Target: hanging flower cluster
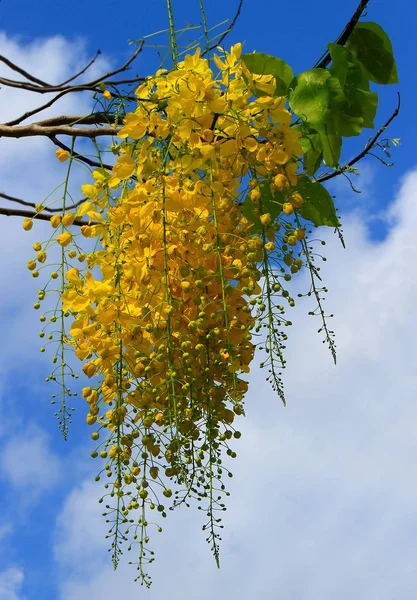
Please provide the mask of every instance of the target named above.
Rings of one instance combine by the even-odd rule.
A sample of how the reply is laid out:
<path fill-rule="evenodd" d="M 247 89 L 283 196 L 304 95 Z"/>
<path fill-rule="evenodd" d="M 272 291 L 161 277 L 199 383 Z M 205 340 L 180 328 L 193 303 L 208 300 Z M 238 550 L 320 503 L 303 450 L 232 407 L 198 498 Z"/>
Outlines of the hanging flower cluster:
<path fill-rule="evenodd" d="M 116 505 L 106 505 L 115 565 L 129 531 L 138 545 L 140 578 L 148 582 L 142 566 L 154 557 L 148 549 L 148 508 L 167 516 L 163 499 L 173 497 L 173 507 L 193 497 L 206 502 L 208 539 L 218 560 L 218 512 L 224 510 L 222 474 L 231 474 L 222 462 L 223 453 L 235 457 L 228 440 L 241 434 L 232 427 L 236 415 L 244 414 L 243 399 L 248 386 L 243 377 L 249 370 L 255 352 L 254 333 L 266 326 L 266 361 L 274 386 L 281 393 L 277 369 L 285 363 L 282 357 L 283 325 L 288 324 L 277 301 L 287 298 L 293 304 L 282 284 L 303 265 L 300 258 L 294 258 L 295 249 L 303 243 L 305 231 L 291 222 L 304 201 L 296 190 L 301 133 L 290 127 L 292 115 L 286 108 L 286 98 L 274 96 L 275 82 L 273 75 L 253 75 L 240 59 L 241 47 L 239 43 L 214 60 L 220 74 L 215 74 L 198 50 L 170 71 L 160 70 L 137 89 L 137 108 L 126 116 L 119 136 L 118 159 L 111 173 L 104 168 L 93 171 L 94 183 L 81 187 L 86 200 L 75 212 L 65 212 L 50 219 L 63 257 L 61 268 L 50 277 L 61 277 L 62 315 L 74 317 L 67 336 L 62 330 L 62 344 L 73 349 L 91 383 L 81 394 L 88 404 L 87 424 L 100 427 L 91 436 L 98 441 L 101 428 L 108 432 L 94 455 L 105 459 L 106 486 Z M 37 277 L 37 263 L 46 260 L 46 253 L 38 242 L 36 258 L 27 265 Z M 79 246 L 81 238 L 96 239 L 95 251 L 83 252 Z M 90 220 L 76 235 L 72 223 L 86 215 Z M 65 161 L 69 155 L 59 151 L 58 160 Z"/>

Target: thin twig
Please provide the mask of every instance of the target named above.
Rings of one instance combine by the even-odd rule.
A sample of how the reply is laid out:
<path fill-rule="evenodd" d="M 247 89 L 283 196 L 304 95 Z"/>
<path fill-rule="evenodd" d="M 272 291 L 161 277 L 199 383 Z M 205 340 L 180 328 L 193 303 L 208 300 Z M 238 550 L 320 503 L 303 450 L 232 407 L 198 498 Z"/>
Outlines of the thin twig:
<path fill-rule="evenodd" d="M 373 138 L 369 141 L 361 152 L 343 166 L 328 174 L 317 178 L 316 181 L 321 182 L 327 181 L 343 173 L 363 158 L 372 148 L 385 130 L 399 113 L 401 104 L 401 98 L 398 92 L 398 103 L 396 108 L 391 115 L 387 121 L 380 128 L 376 133 Z"/>
<path fill-rule="evenodd" d="M 28 202 L 22 199 L 14 197 L 4 193 L 0 193 L 0 198 L 16 203 L 26 206 L 30 207 L 36 210 L 36 203 Z M 72 205 L 66 207 L 66 210 L 71 210 L 77 207 L 84 202 L 85 202 L 85 198 L 83 198 Z M 51 213 L 62 212 L 62 208 L 57 208 L 43 207 L 43 211 L 47 211 Z"/>
<path fill-rule="evenodd" d="M 202 52 L 201 56 L 204 56 L 221 44 L 234 27 L 240 15 L 243 4 L 243 0 L 239 0 L 239 3 L 235 14 L 229 26 L 221 36 L 217 42 L 213 45 L 209 47 L 203 52 Z"/>
<path fill-rule="evenodd" d="M 58 85 L 62 86 L 61 87 L 73 81 L 87 71 L 94 63 L 98 57 L 100 54 L 101 56 L 101 51 L 102 50 L 98 49 L 95 55 L 85 67 L 80 71 L 65 81 Z"/>
<path fill-rule="evenodd" d="M 41 86 L 15 80 L 4 78 L 0 78 L 0 84 L 7 86 L 43 94 L 48 93 L 62 92 L 67 90 L 72 91 L 90 90 L 97 91 L 97 86 L 104 81 L 115 75 L 128 69 L 129 66 L 132 62 L 142 50 L 144 42 L 142 40 L 138 47 L 125 64 L 120 67 L 101 76 L 94 80 L 83 85 L 71 86 L 64 87 L 64 84 L 54 85 L 45 84 Z"/>
<path fill-rule="evenodd" d="M 103 81 L 115 75 L 128 69 L 130 65 L 142 50 L 144 45 L 144 40 L 140 40 L 138 47 L 124 65 L 113 71 L 111 71 L 104 75 L 89 83 L 92 86 L 97 85 Z"/>
<path fill-rule="evenodd" d="M 113 165 L 111 165 L 93 160 L 83 155 L 78 154 L 74 154 L 73 158 L 78 160 L 89 166 L 94 167 L 102 168 L 106 169 L 110 171 L 113 169 Z M 50 138 L 53 143 L 58 147 L 70 153 L 71 153 L 71 149 L 62 142 L 52 135 Z"/>
<path fill-rule="evenodd" d="M 105 127 L 94 128 L 72 127 L 68 125 L 44 126 L 37 123 L 27 125 L 10 127 L 6 125 L 0 124 L 0 137 L 16 138 L 40 136 L 44 136 L 50 138 L 59 135 L 67 135 L 74 137 L 95 138 L 101 136 L 115 136 L 120 132 L 121 128 L 113 127 L 109 126 Z"/>
<path fill-rule="evenodd" d="M 0 215 L 8 216 L 9 217 L 14 216 L 21 217 L 32 218 L 36 220 L 46 221 L 50 222 L 51 216 L 45 214 L 33 212 L 33 211 L 17 209 L 11 209 L 0 207 Z M 87 225 L 88 223 L 79 219 L 75 219 L 72 225 L 80 226 Z M 89 224 L 98 224 L 94 222 Z"/>
<path fill-rule="evenodd" d="M 339 45 L 344 46 L 367 6 L 370 0 L 361 0 L 355 12 L 336 41 L 335 43 Z M 314 68 L 320 68 L 324 69 L 331 62 L 331 58 L 330 54 L 327 50 L 324 54 L 315 65 Z"/>
<path fill-rule="evenodd" d="M 78 124 L 83 124 L 87 125 L 96 124 L 110 124 L 114 122 L 113 115 L 110 113 L 96 112 L 98 113 L 92 113 L 88 115 L 63 115 L 49 118 L 35 123 L 35 125 L 43 126 L 56 126 Z"/>
<path fill-rule="evenodd" d="M 20 67 L 11 62 L 10 60 L 5 57 L 1 55 L 0 56 L 0 61 L 7 65 L 8 67 L 16 72 L 20 73 L 22 75 L 27 79 L 39 85 L 44 86 L 48 86 L 49 84 L 35 77 Z"/>

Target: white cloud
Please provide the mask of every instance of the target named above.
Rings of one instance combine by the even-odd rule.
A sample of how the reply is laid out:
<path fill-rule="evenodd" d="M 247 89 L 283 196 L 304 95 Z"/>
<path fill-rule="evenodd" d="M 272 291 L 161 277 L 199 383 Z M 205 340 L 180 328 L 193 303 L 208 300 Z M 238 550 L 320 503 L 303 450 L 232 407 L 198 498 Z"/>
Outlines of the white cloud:
<path fill-rule="evenodd" d="M 417 220 L 417 172 L 407 176 L 387 216 L 392 231 L 382 244 L 371 243 L 366 226 L 370 216 L 355 205 L 355 212 L 345 218 L 346 251 L 326 232 L 328 262 L 322 264 L 322 276 L 330 291 L 325 305 L 337 316 L 331 322 L 337 333 L 339 364 L 334 368 L 329 354 L 317 335 L 318 321 L 295 311 L 287 349 L 288 367 L 285 378 L 289 406 L 284 410 L 263 379 L 263 371 L 253 369 L 247 403 L 247 418 L 242 423 L 243 439 L 234 446 L 239 455 L 235 463 L 222 546 L 222 569 L 217 572 L 201 531 L 201 514 L 191 510 L 168 516 L 164 534 L 154 534 L 157 560 L 151 568 L 155 584 L 146 598 L 179 597 L 261 599 L 315 600 L 335 596 L 340 600 L 358 597 L 369 600 L 414 599 L 416 593 L 415 568 L 417 557 L 414 535 L 417 524 L 416 445 L 415 441 L 417 378 L 415 298 L 417 294 L 417 280 L 412 270 L 417 258 L 415 235 Z M 115 594 L 138 594 L 134 568 L 123 565 L 114 574 L 106 548 L 105 528 L 97 502 L 99 485 L 84 481 L 67 498 L 57 522 L 55 554 L 60 571 L 60 600 L 96 600 Z M 48 236 L 48 226 L 38 222 L 31 233 L 23 233 L 19 219 L 0 219 L 0 252 L 4 259 L 0 304 L 4 344 L 0 347 L 3 369 L 22 367 L 38 347 L 31 308 L 39 282 L 31 279 L 25 267 L 34 240 Z M 53 146 L 44 140 L 1 140 L 0 148 L 2 191 L 37 202 L 63 180 L 65 167 L 55 160 Z M 6 442 L 0 460 L 4 473 L 18 490 L 27 487 L 29 500 L 59 480 L 59 466 L 45 433 L 35 427 Z M 48 81 L 63 80 L 86 61 L 83 46 L 58 37 L 26 46 L 1 34 L 0 52 Z M 1 89 L 0 108 L 4 120 L 33 106 L 33 99 Z M 0 600 L 17 600 L 24 573 L 16 567 L 0 573 Z M 53 114 L 83 110 L 89 103 L 80 96 L 57 107 Z"/>
<path fill-rule="evenodd" d="M 330 324 L 336 329 L 339 359 L 336 367 L 317 333 L 318 321 L 303 314 L 314 307 L 301 302 L 290 317 L 294 322 L 287 347 L 288 368 L 285 377 L 288 405 L 285 410 L 263 379 L 263 370 L 253 369 L 247 401 L 247 418 L 241 421 L 242 439 L 234 445 L 239 455 L 235 463 L 222 546 L 222 568 L 218 572 L 205 544 L 198 513 L 191 511 L 170 515 L 163 535 L 154 534 L 157 557 L 151 571 L 155 582 L 146 597 L 152 600 L 168 594 L 173 600 L 185 597 L 211 598 L 272 599 L 277 597 L 315 600 L 331 597 L 346 600 L 356 597 L 372 600 L 413 599 L 416 593 L 417 461 L 415 434 L 417 419 L 417 360 L 415 350 L 417 320 L 414 306 L 417 293 L 417 279 L 411 269 L 417 259 L 415 236 L 417 221 L 417 171 L 406 176 L 390 211 L 391 230 L 382 243 L 372 243 L 360 214 L 345 215 L 344 226 L 347 250 L 342 250 L 337 239 L 325 232 L 328 259 L 320 271 L 329 290 L 325 304 L 336 315 Z M 85 482 L 68 496 L 58 523 L 56 556 L 61 569 L 61 600 L 95 600 L 114 593 L 121 595 L 140 593 L 133 581 L 136 571 L 125 564 L 114 574 L 102 535 L 105 527 L 91 513 L 101 490 Z M 84 539 L 89 539 L 89 548 L 81 547 Z M 308 279 L 297 283 L 305 289 Z"/>
<path fill-rule="evenodd" d="M 22 585 L 24 578 L 24 574 L 22 569 L 17 567 L 9 567 L 0 573 L 0 600 L 24 600 L 20 593 L 20 589 Z"/>
<path fill-rule="evenodd" d="M 13 527 L 11 523 L 1 523 L 0 526 L 0 542 L 9 535 L 13 531 Z"/>
<path fill-rule="evenodd" d="M 31 232 L 23 232 L 21 218 L 0 216 L 0 255 L 2 259 L 2 284 L 0 290 L 0 310 L 4 316 L 2 320 L 2 334 L 3 342 L 0 346 L 0 389 L 4 387 L 6 372 L 19 367 L 24 356 L 30 356 L 39 362 L 39 339 L 34 325 L 39 316 L 31 307 L 37 299 L 37 291 L 43 284 L 42 277 L 33 280 L 26 268 L 27 260 L 33 256 L 32 246 L 34 242 L 48 240 L 52 230 L 46 222 L 36 222 Z M 54 145 L 47 139 L 34 137 L 23 139 L 0 138 L 0 192 L 35 203 L 41 202 L 57 187 L 51 198 L 59 198 L 62 194 L 62 184 L 65 179 L 67 164 L 61 164 L 56 158 Z M 68 40 L 60 36 L 24 43 L 18 38 L 11 38 L 0 31 L 0 53 L 36 76 L 49 82 L 60 83 L 82 68 L 91 57 L 87 55 L 85 45 L 80 39 Z M 36 94 L 2 86 L 0 90 L 0 111 L 2 123 L 48 101 L 48 95 Z M 79 94 L 69 94 L 47 111 L 32 118 L 28 122 L 60 114 L 88 114 L 91 110 L 91 92 Z M 76 200 L 80 198 L 80 185 L 90 179 L 84 169 L 76 168 L 70 190 Z M 110 64 L 104 56 L 100 56 L 94 64 L 81 79 L 93 78 L 109 70 Z M 0 63 L 0 76 L 21 80 L 21 76 Z M 0 198 L 0 204 L 7 207 L 24 208 Z M 28 368 L 33 366 L 33 362 L 27 364 Z"/>
<path fill-rule="evenodd" d="M 32 505 L 39 495 L 45 491 L 52 488 L 61 478 L 61 469 L 60 460 L 51 448 L 49 435 L 37 426 L 32 425 L 3 441 L 3 448 L 0 458 L 0 468 L 2 474 L 14 488 L 23 492 L 28 501 Z"/>

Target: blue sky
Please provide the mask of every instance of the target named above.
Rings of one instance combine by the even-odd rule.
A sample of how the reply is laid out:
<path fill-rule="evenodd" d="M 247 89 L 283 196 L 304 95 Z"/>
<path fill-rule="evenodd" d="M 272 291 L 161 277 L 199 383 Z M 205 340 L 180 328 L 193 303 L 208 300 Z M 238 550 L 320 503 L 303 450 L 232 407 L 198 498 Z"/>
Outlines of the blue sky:
<path fill-rule="evenodd" d="M 39 354 L 37 314 L 31 309 L 38 287 L 25 268 L 34 241 L 47 235 L 41 223 L 26 235 L 17 219 L 0 221 L 0 251 L 4 261 L 0 305 L 3 344 L 0 350 L 0 498 L 0 600 L 94 600 L 114 593 L 139 594 L 154 600 L 163 596 L 222 599 L 227 597 L 300 600 L 361 597 L 369 600 L 414 599 L 416 595 L 417 465 L 416 422 L 417 362 L 414 343 L 417 327 L 414 306 L 417 288 L 412 269 L 417 257 L 417 157 L 414 149 L 416 84 L 413 72 L 417 51 L 413 46 L 417 8 L 410 0 L 394 11 L 389 0 L 371 1 L 367 19 L 379 22 L 392 38 L 401 84 L 382 90 L 377 123 L 382 124 L 396 105 L 396 90 L 402 91 L 402 109 L 387 135 L 401 138 L 401 146 L 393 151 L 394 167 L 386 168 L 372 158 L 362 162 L 358 196 L 340 179 L 331 186 L 343 219 L 347 248 L 345 252 L 330 232 L 324 232 L 329 260 L 322 269 L 329 292 L 327 302 L 337 337 L 339 364 L 334 368 L 303 303 L 294 309 L 294 324 L 287 350 L 288 368 L 285 379 L 289 406 L 284 410 L 267 385 L 260 370 L 253 368 L 247 407 L 226 517 L 221 569 L 218 573 L 205 543 L 197 510 L 172 516 L 156 543 L 157 561 L 153 570 L 154 586 L 148 593 L 131 583 L 136 571 L 123 565 L 117 573 L 112 572 L 97 498 L 101 492 L 93 481 L 96 464 L 88 457 L 93 448 L 84 420 L 85 406 L 78 400 L 68 443 L 61 440 L 50 402 L 51 388 L 43 382 L 49 371 L 49 358 Z M 167 26 L 164 1 L 155 0 L 147 5 L 132 1 L 70 2 L 3 0 L 0 4 L 0 52 L 50 81 L 63 80 L 100 48 L 103 54 L 95 67 L 97 72 L 125 61 L 130 51 L 126 42 Z M 247 50 L 259 50 L 284 58 L 297 73 L 310 67 L 340 31 L 357 3 L 349 0 L 335 12 L 333 1 L 321 0 L 315 4 L 302 0 L 294 8 L 273 2 L 246 0 L 241 17 L 228 42 L 245 41 Z M 38 202 L 63 180 L 63 170 L 54 157 L 53 147 L 37 139 L 28 141 L 0 140 L 0 190 Z M 26 108 L 27 100 L 0 88 L 0 107 L 4 120 Z M 177 27 L 200 20 L 195 0 L 174 1 Z M 215 0 L 207 8 L 208 22 L 215 24 L 233 13 L 235 2 Z M 137 61 L 137 73 L 147 75 L 157 63 L 150 50 Z M 65 101 L 60 112 L 88 110 L 88 97 Z M 349 144 L 346 158 L 358 152 L 368 135 Z M 74 193 L 85 180 L 82 173 L 75 176 Z M 305 290 L 306 280 L 300 277 L 296 285 Z"/>

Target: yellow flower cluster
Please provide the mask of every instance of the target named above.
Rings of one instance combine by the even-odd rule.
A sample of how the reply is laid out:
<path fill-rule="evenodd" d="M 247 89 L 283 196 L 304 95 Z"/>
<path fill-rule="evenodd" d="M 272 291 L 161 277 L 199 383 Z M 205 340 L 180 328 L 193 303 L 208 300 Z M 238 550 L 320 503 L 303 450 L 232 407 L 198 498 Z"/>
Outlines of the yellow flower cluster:
<path fill-rule="evenodd" d="M 251 234 L 252 224 L 243 215 L 237 204 L 242 179 L 249 172 L 268 179 L 273 187 L 290 192 L 296 180 L 299 133 L 290 128 L 291 115 L 285 108 L 285 98 L 265 96 L 255 99 L 242 70 L 241 45 L 235 45 L 224 61 L 216 57 L 216 63 L 222 69 L 221 78 L 215 79 L 206 59 L 190 55 L 171 72 L 160 71 L 139 87 L 137 109 L 126 116 L 119 137 L 127 139 L 112 173 L 95 171 L 96 186 L 83 186 L 88 199 L 80 208 L 77 217 L 87 214 L 101 222 L 99 208 L 106 208 L 106 223 L 81 228 L 85 237 L 101 236 L 103 250 L 90 256 L 88 272 L 83 277 L 75 267 L 66 272 L 67 288 L 62 298 L 64 311 L 70 310 L 78 316 L 70 329 L 77 355 L 82 361 L 93 354 L 95 358 L 84 365 L 87 376 L 114 374 L 116 364 L 122 360 L 122 382 L 113 377 L 111 386 L 102 386 L 102 397 L 106 403 L 116 401 L 117 389 L 122 385 L 123 403 L 143 410 L 143 416 L 162 411 L 166 422 L 176 424 L 195 422 L 209 411 L 215 422 L 233 418 L 227 413 L 226 402 L 240 402 L 247 386 L 237 375 L 248 370 L 254 352 L 250 332 L 255 324 L 244 295 L 260 294 L 258 262 L 262 259 L 263 238 Z M 269 214 L 264 214 L 262 220 L 271 241 L 276 237 Z M 70 233 L 64 232 L 56 240 L 65 247 L 70 241 Z M 251 193 L 254 200 L 261 197 L 255 186 Z M 266 77 L 265 88 L 275 85 L 271 78 Z M 99 278 L 91 271 L 99 267 Z"/>
<path fill-rule="evenodd" d="M 84 238 L 98 238 L 102 248 L 88 254 L 85 269 L 72 266 L 66 270 L 62 306 L 63 312 L 74 316 L 68 343 L 72 345 L 87 377 L 99 376 L 100 384 L 82 389 L 89 408 L 87 423 L 107 427 L 112 432 L 101 455 L 108 460 L 108 475 L 115 474 L 114 489 L 119 491 L 124 484 L 137 483 L 138 502 L 130 503 L 124 512 L 137 508 L 139 500 L 148 502 L 147 476 L 163 487 L 165 497 L 171 494 L 159 478 L 160 469 L 165 461 L 165 475 L 190 486 L 197 467 L 204 477 L 221 479 L 212 469 L 221 464 L 220 451 L 230 437 L 234 415 L 243 413 L 243 398 L 248 386 L 241 375 L 248 373 L 255 349 L 251 333 L 257 321 L 253 315 L 254 297 L 260 296 L 265 257 L 275 250 L 279 213 L 290 215 L 304 200 L 291 190 L 297 183 L 300 133 L 290 127 L 291 117 L 284 97 L 274 97 L 275 78 L 250 74 L 241 60 L 241 44 L 234 45 L 223 57 L 213 57 L 220 72 L 217 76 L 199 52 L 188 56 L 171 71 L 160 70 L 137 89 L 137 108 L 124 118 L 117 161 L 111 173 L 101 168 L 93 172 L 95 182 L 81 187 L 86 199 L 77 212 L 51 217 L 52 227 L 62 226 L 55 240 L 68 252 L 74 240 L 68 226 L 86 214 L 91 221 L 80 228 Z M 242 185 L 248 187 L 254 216 L 259 219 L 261 230 L 254 231 L 254 223 L 242 211 Z M 277 198 L 278 211 L 263 205 L 263 185 Z M 294 244 L 305 235 L 300 228 L 292 236 Z M 254 85 L 266 95 L 255 97 Z M 208 451 L 205 467 L 201 455 Z M 138 472 L 144 478 L 138 483 Z"/>

